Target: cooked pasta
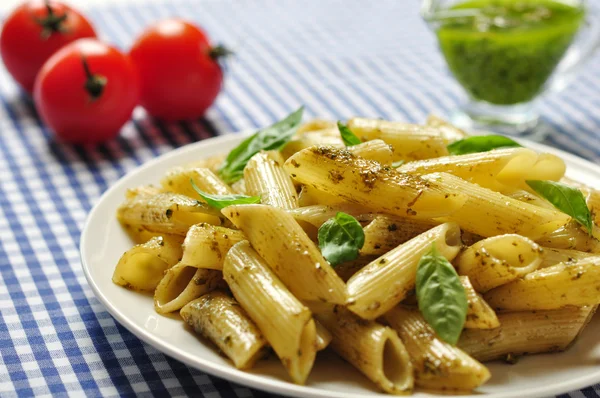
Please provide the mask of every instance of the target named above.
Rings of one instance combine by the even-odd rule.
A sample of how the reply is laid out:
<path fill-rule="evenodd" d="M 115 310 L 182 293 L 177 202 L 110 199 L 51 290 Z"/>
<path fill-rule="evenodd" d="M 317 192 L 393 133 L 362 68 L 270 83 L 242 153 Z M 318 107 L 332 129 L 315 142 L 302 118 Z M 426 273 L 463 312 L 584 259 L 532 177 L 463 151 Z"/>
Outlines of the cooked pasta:
<path fill-rule="evenodd" d="M 468 276 L 476 292 L 484 292 L 517 279 L 537 269 L 543 261 L 543 249 L 531 240 L 517 234 L 506 234 L 484 239 L 467 248 L 456 260 L 458 274 Z"/>
<path fill-rule="evenodd" d="M 355 118 L 348 121 L 348 127 L 360 138 L 364 141 L 380 139 L 393 147 L 394 153 L 394 161 L 401 160 L 409 160 L 427 159 L 447 155 L 446 141 L 442 135 L 437 129 L 419 125 L 387 121 L 376 119 Z"/>
<path fill-rule="evenodd" d="M 435 181 L 425 180 L 420 177 L 398 172 L 377 162 L 359 158 L 346 150 L 327 147 L 315 147 L 300 151 L 286 161 L 285 166 L 293 179 L 299 183 L 310 185 L 321 191 L 344 198 L 348 202 L 354 203 L 380 211 L 400 216 L 422 218 L 442 217 L 458 210 L 465 204 L 466 197 L 452 187 L 448 189 L 442 188 Z"/>
<path fill-rule="evenodd" d="M 348 308 L 362 318 L 372 320 L 384 314 L 405 298 L 406 294 L 414 288 L 418 263 L 423 254 L 429 250 L 434 242 L 440 254 L 450 261 L 456 256 L 461 247 L 460 230 L 455 223 L 446 223 L 432 229 L 404 243 L 371 262 L 351 277 L 347 283 L 348 297 Z"/>
<path fill-rule="evenodd" d="M 157 176 L 154 184 L 128 189 L 116 216 L 134 246 L 125 252 L 113 271 L 114 284 L 153 295 L 155 312 L 173 317 L 178 313 L 191 331 L 205 337 L 197 344 L 211 343 L 239 369 L 249 369 L 273 350 L 294 384 L 309 383 L 314 362 L 336 353 L 365 375 L 381 391 L 399 395 L 410 394 L 414 388 L 477 394 L 478 388 L 490 378 L 490 371 L 479 362 L 517 355 L 566 349 L 586 326 L 600 302 L 600 228 L 587 220 L 600 220 L 600 191 L 564 177 L 566 163 L 557 156 L 521 147 L 497 148 L 507 141 L 498 137 L 474 138 L 434 115 L 423 125 L 363 118 L 349 119 L 346 130 L 335 121 L 314 120 L 298 126 L 298 119 L 289 118 L 248 138 L 230 152 L 174 167 Z M 587 210 L 577 191 L 557 185 L 556 181 L 580 189 L 587 203 Z M 209 195 L 198 194 L 192 183 Z"/>
<path fill-rule="evenodd" d="M 346 300 L 346 289 L 344 283 L 337 275 L 329 263 L 324 259 L 319 250 L 289 213 L 271 206 L 259 205 L 236 205 L 224 209 L 224 214 L 239 228 L 243 231 L 254 248 L 261 256 L 293 294 L 301 300 L 312 301 L 320 301 L 336 304 L 344 304 Z"/>
<path fill-rule="evenodd" d="M 595 312 L 596 307 L 589 307 L 575 308 L 571 307 L 562 309 L 545 311 L 530 311 L 503 313 L 498 315 L 500 326 L 494 329 L 470 329 L 463 332 L 457 346 L 474 358 L 483 362 L 498 359 L 504 358 L 509 354 L 513 355 L 530 354 L 559 351 L 566 349 L 580 333 Z"/>
<path fill-rule="evenodd" d="M 366 322 L 345 309 L 337 306 L 330 311 L 319 313 L 316 318 L 333 334 L 331 345 L 334 351 L 359 370 L 385 392 L 398 395 L 411 393 L 414 385 L 413 370 L 409 356 L 404 346 L 395 331 L 373 321 Z"/>
<path fill-rule="evenodd" d="M 511 311 L 534 310 L 544 310 L 557 309 L 567 306 L 583 306 L 600 304 L 600 257 L 588 257 L 580 260 L 575 263 L 561 263 L 535 271 L 526 275 L 522 278 L 496 288 L 486 293 L 484 297 L 492 308 Z"/>
<path fill-rule="evenodd" d="M 469 391 L 474 389 L 490 378 L 490 371 L 480 363 L 458 348 L 447 343 L 438 338 L 435 333 L 423 318 L 417 309 L 412 309 L 398 305 L 386 313 L 383 317 L 386 323 L 397 331 L 409 354 L 415 371 L 415 382 L 417 386 L 434 389 L 447 390 L 447 389 Z"/>
<path fill-rule="evenodd" d="M 231 359 L 237 368 L 242 369 L 250 368 L 257 360 L 266 354 L 266 341 L 260 331 L 240 306 L 235 299 L 220 291 L 215 291 L 206 294 L 188 303 L 181 309 L 180 314 L 184 321 L 192 327 L 197 333 L 206 337 L 214 343 L 224 353 Z"/>
<path fill-rule="evenodd" d="M 237 300 L 256 324 L 279 357 L 293 381 L 299 384 L 304 384 L 313 365 L 317 348 L 316 326 L 309 309 L 302 304 L 284 285 L 270 268 L 246 240 L 235 245 L 229 252 L 226 258 L 223 270 L 224 277 Z"/>

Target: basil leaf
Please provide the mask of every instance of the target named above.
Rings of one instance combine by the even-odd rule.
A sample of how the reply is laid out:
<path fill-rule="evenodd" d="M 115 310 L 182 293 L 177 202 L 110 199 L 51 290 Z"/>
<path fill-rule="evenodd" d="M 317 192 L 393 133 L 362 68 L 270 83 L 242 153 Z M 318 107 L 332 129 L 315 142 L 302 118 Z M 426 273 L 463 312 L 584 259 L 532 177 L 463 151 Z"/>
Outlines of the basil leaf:
<path fill-rule="evenodd" d="M 391 165 L 392 168 L 397 168 L 403 165 L 406 162 L 403 160 L 398 160 L 400 161 L 393 162 Z"/>
<path fill-rule="evenodd" d="M 226 207 L 231 205 L 244 204 L 255 204 L 260 202 L 261 198 L 257 196 L 250 196 L 234 194 L 230 195 L 214 195 L 206 193 L 199 189 L 199 188 L 191 178 L 190 182 L 193 188 L 206 202 L 210 206 L 218 209 L 222 209 Z"/>
<path fill-rule="evenodd" d="M 438 252 L 434 243 L 429 251 L 422 256 L 418 264 L 416 278 L 416 292 L 419 308 L 423 316 L 440 338 L 450 344 L 455 345 L 459 338 L 465 322 L 468 307 L 467 296 L 456 271 L 449 261 Z"/>
<path fill-rule="evenodd" d="M 244 168 L 252 156 L 263 150 L 279 150 L 291 139 L 301 121 L 303 113 L 304 107 L 301 107 L 280 121 L 266 128 L 259 131 L 250 137 L 246 139 L 230 152 L 218 171 L 220 178 L 225 182 L 229 184 L 237 181 L 242 178 Z"/>
<path fill-rule="evenodd" d="M 337 122 L 338 130 L 340 131 L 341 137 L 343 141 L 346 146 L 352 146 L 357 145 L 361 143 L 361 140 L 345 125 L 339 121 Z"/>
<path fill-rule="evenodd" d="M 480 152 L 484 152 L 499 148 L 514 147 L 520 147 L 522 146 L 510 138 L 498 135 L 487 135 L 483 136 L 474 136 L 457 141 L 447 146 L 450 155 L 460 155 Z"/>
<path fill-rule="evenodd" d="M 359 250 L 363 247 L 365 239 L 363 228 L 355 218 L 348 214 L 342 212 L 338 212 L 335 217 L 331 218 L 321 225 L 318 231 L 318 239 L 319 247 L 323 255 L 333 267 L 339 264 L 347 261 L 351 261 L 357 258 L 359 254 Z"/>
<path fill-rule="evenodd" d="M 575 220 L 586 228 L 591 235 L 593 228 L 593 223 L 592 216 L 582 192 L 578 189 L 554 181 L 534 180 L 527 180 L 526 183 L 537 193 L 542 197 L 547 200 L 556 208 L 562 212 L 570 216 Z"/>

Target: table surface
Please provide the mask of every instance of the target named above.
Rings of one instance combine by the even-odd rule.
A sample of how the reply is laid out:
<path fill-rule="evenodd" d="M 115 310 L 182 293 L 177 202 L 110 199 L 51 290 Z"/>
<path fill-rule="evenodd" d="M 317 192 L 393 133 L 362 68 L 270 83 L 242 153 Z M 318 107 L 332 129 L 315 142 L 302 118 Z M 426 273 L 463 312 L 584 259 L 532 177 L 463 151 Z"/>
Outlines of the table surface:
<path fill-rule="evenodd" d="M 224 90 L 205 118 L 194 123 L 163 124 L 151 121 L 138 109 L 118 139 L 95 148 L 72 146 L 53 141 L 51 132 L 42 125 L 29 100 L 22 94 L 2 68 L 0 74 L 0 396 L 131 396 L 136 395 L 228 397 L 257 397 L 266 395 L 193 370 L 139 341 L 115 321 L 95 298 L 83 275 L 78 252 L 79 238 L 87 213 L 102 193 L 121 176 L 150 159 L 188 143 L 219 134 L 267 125 L 304 103 L 308 116 L 342 119 L 358 115 L 422 123 L 430 112 L 446 116 L 463 98 L 459 88 L 446 71 L 432 35 L 418 17 L 418 1 L 304 0 L 266 0 L 244 1 L 188 0 L 129 2 L 82 0 L 76 3 L 91 6 L 88 12 L 103 37 L 125 50 L 139 31 L 151 21 L 168 16 L 184 16 L 204 26 L 214 39 L 235 48 L 237 54 L 227 65 L 227 77 Z M 549 96 L 539 104 L 545 122 L 552 132 L 545 142 L 595 161 L 600 157 L 600 57 L 593 58 L 566 91 Z M 568 394 L 572 397 L 599 397 L 600 385 Z M 1 9 L 8 9 L 14 0 L 1 0 Z"/>

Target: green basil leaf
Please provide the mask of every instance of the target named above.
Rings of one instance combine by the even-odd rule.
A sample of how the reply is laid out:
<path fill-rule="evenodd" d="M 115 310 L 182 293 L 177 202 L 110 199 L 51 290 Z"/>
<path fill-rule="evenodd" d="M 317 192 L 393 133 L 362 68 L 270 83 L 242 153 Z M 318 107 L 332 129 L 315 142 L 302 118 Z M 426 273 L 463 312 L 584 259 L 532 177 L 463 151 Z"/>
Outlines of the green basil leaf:
<path fill-rule="evenodd" d="M 339 121 L 337 122 L 338 130 L 340 131 L 341 137 L 343 141 L 346 146 L 352 146 L 357 145 L 361 143 L 361 140 L 345 125 Z"/>
<path fill-rule="evenodd" d="M 393 162 L 391 165 L 392 168 L 397 168 L 403 165 L 406 162 L 403 160 L 398 160 L 400 161 Z"/>
<path fill-rule="evenodd" d="M 465 322 L 468 306 L 467 297 L 458 275 L 454 268 L 447 259 L 438 252 L 434 243 L 429 251 L 422 256 L 418 264 L 416 278 L 416 292 L 419 308 L 423 316 L 440 338 L 450 344 L 455 345 L 459 338 Z"/>
<path fill-rule="evenodd" d="M 514 147 L 520 147 L 522 146 L 510 138 L 498 135 L 487 135 L 483 136 L 474 136 L 457 141 L 447 146 L 450 155 L 460 155 L 480 152 L 484 152 L 499 148 Z"/>
<path fill-rule="evenodd" d="M 302 118 L 304 107 L 301 107 L 280 121 L 258 132 L 246 139 L 230 152 L 218 171 L 220 178 L 225 182 L 229 184 L 233 183 L 242 178 L 244 168 L 252 156 L 263 150 L 279 150 L 290 140 L 295 133 Z"/>
<path fill-rule="evenodd" d="M 537 193 L 542 197 L 547 200 L 556 208 L 562 212 L 570 216 L 575 220 L 586 228 L 591 235 L 593 228 L 593 222 L 592 215 L 586 203 L 584 196 L 580 190 L 554 181 L 534 180 L 527 180 L 526 183 Z"/>
<path fill-rule="evenodd" d="M 359 250 L 363 247 L 365 239 L 363 228 L 355 218 L 348 214 L 342 212 L 338 212 L 335 217 L 331 218 L 321 225 L 318 231 L 318 239 L 319 247 L 323 255 L 330 263 L 333 267 L 347 261 L 351 261 L 357 258 L 359 254 Z"/>
<path fill-rule="evenodd" d="M 250 196 L 234 194 L 230 195 L 215 195 L 206 193 L 199 189 L 199 188 L 191 178 L 190 182 L 194 190 L 199 194 L 202 199 L 204 199 L 209 206 L 219 209 L 219 210 L 231 205 L 244 204 L 255 204 L 260 202 L 261 198 L 257 196 Z"/>

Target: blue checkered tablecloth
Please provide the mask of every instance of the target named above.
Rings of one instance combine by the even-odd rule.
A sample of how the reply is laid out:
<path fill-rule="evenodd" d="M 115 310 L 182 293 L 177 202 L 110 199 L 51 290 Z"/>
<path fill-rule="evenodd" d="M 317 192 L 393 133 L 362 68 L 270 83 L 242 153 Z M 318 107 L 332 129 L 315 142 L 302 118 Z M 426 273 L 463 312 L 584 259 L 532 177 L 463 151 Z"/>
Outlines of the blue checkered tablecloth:
<path fill-rule="evenodd" d="M 21 94 L 4 69 L 0 75 L 0 396 L 152 396 L 259 397 L 269 395 L 241 387 L 185 366 L 145 344 L 122 327 L 104 310 L 85 281 L 79 260 L 79 237 L 87 214 L 102 193 L 120 177 L 142 163 L 172 149 L 219 134 L 267 125 L 304 103 L 308 116 L 341 119 L 356 115 L 421 122 L 431 113 L 446 115 L 461 99 L 460 89 L 449 76 L 436 49 L 434 38 L 419 18 L 417 0 L 300 0 L 217 1 L 213 0 L 158 0 L 136 7 L 125 5 L 93 9 L 89 14 L 107 40 L 126 49 L 139 31 L 151 21 L 168 16 L 184 16 L 204 26 L 215 40 L 232 46 L 238 53 L 228 65 L 225 89 L 205 118 L 195 123 L 162 124 L 149 120 L 138 110 L 119 138 L 96 148 L 70 146 L 54 141 L 51 132 L 42 125 L 30 101 Z M 543 118 L 553 131 L 546 143 L 596 161 L 600 156 L 600 56 L 592 60 L 566 92 L 548 97 L 541 105 Z M 562 397 L 599 397 L 600 386 L 594 386 Z"/>

